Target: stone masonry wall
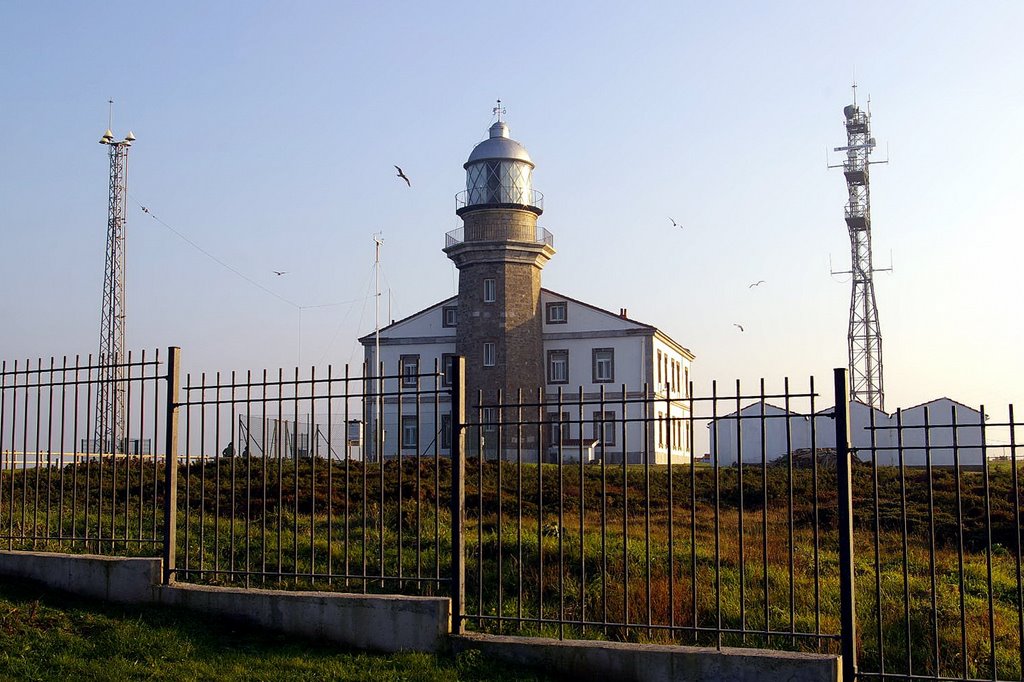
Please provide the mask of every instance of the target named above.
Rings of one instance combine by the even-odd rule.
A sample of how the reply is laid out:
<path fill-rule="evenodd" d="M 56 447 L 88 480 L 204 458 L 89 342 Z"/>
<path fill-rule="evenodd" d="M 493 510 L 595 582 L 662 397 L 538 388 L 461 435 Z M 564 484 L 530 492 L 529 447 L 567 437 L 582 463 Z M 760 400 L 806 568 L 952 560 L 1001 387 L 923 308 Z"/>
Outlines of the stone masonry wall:
<path fill-rule="evenodd" d="M 484 404 L 496 403 L 499 389 L 507 401 L 513 400 L 521 387 L 525 396 L 533 395 L 545 382 L 540 301 L 541 269 L 547 259 L 533 243 L 536 231 L 536 215 L 527 211 L 505 209 L 474 212 L 464 215 L 466 240 L 464 252 L 451 254 L 460 269 L 457 352 L 466 356 L 466 382 L 468 405 L 476 405 L 478 390 L 483 392 Z M 486 341 L 495 343 L 495 366 L 484 367 L 483 345 Z M 496 294 L 494 303 L 484 303 L 484 279 L 495 279 Z M 512 241 L 494 238 L 508 234 L 514 240 L 532 243 L 528 248 Z M 534 434 L 527 435 L 524 430 L 525 443 L 536 439 Z M 507 429 L 505 441 L 514 436 L 514 429 Z M 497 445 L 495 441 L 487 444 L 488 450 Z M 500 225 L 500 234 L 494 231 Z M 471 411 L 471 420 L 477 416 Z"/>

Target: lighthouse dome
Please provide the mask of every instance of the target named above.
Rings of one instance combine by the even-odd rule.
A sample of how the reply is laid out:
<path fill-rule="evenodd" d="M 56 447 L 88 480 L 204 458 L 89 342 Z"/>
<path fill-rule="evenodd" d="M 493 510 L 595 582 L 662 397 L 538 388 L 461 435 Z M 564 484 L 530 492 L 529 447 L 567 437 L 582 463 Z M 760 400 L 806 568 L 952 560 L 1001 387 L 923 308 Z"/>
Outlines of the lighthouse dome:
<path fill-rule="evenodd" d="M 468 168 L 470 164 L 484 160 L 491 160 L 506 159 L 524 162 L 533 167 L 532 161 L 525 147 L 517 141 L 510 138 L 507 124 L 503 121 L 499 121 L 490 126 L 488 139 L 481 142 L 473 149 L 464 167 Z"/>
<path fill-rule="evenodd" d="M 524 146 L 509 137 L 508 125 L 502 120 L 498 120 L 489 128 L 489 137 L 475 146 L 464 166 L 466 173 L 466 190 L 457 196 L 457 212 L 461 214 L 466 211 L 481 208 L 521 208 L 540 214 L 542 210 L 542 196 L 532 188 L 532 174 L 534 164 Z"/>

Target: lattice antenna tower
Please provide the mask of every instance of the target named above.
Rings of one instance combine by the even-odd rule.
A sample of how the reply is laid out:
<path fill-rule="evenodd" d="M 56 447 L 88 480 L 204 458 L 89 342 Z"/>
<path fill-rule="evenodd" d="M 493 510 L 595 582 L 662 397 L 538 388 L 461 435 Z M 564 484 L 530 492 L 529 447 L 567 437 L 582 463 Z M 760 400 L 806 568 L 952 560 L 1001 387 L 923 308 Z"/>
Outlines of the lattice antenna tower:
<path fill-rule="evenodd" d="M 109 188 L 108 221 L 103 293 L 101 312 L 96 430 L 97 450 L 104 453 L 114 453 L 127 451 L 125 423 L 126 419 L 125 334 L 126 322 L 125 223 L 126 218 L 128 151 L 136 137 L 130 132 L 123 140 L 117 141 L 109 127 L 98 142 L 107 146 L 109 154 Z"/>
<path fill-rule="evenodd" d="M 884 399 L 882 341 L 872 274 L 878 271 L 873 267 L 871 235 L 870 194 L 870 165 L 887 161 L 871 161 L 870 156 L 876 145 L 870 126 L 870 98 L 867 109 L 862 109 L 856 102 L 856 82 L 853 86 L 853 103 L 844 108 L 847 145 L 833 148 L 834 152 L 846 152 L 846 160 L 829 168 L 843 167 L 848 193 L 848 201 L 845 207 L 845 218 L 851 242 L 851 268 L 852 286 L 848 332 L 849 368 L 851 380 L 851 398 L 884 411 Z"/>

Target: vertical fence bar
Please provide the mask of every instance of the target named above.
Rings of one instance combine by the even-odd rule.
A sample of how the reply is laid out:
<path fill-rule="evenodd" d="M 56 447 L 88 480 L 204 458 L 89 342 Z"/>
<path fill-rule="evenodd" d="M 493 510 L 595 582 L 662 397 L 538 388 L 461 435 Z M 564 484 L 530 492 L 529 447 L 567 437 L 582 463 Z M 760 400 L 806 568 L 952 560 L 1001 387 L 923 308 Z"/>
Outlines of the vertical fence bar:
<path fill-rule="evenodd" d="M 177 488 L 178 406 L 180 383 L 180 347 L 169 347 L 168 352 L 166 410 L 165 435 L 165 468 L 163 561 L 164 565 L 163 582 L 169 584 L 174 573 L 176 558 L 177 512 Z"/>
<path fill-rule="evenodd" d="M 989 642 L 990 673 L 992 681 L 998 679 L 996 648 L 995 611 L 993 589 L 993 575 L 992 508 L 989 461 L 987 448 L 986 419 L 985 407 L 983 403 L 979 408 L 979 428 L 981 432 L 981 447 L 984 499 L 986 542 L 986 572 Z"/>
<path fill-rule="evenodd" d="M 849 404 L 850 400 L 847 370 L 843 368 L 835 368 L 834 373 L 835 405 L 834 409 L 837 462 L 839 541 L 841 644 L 843 679 L 855 680 L 857 673 L 855 579 L 853 559 L 852 467 L 850 445 Z"/>
<path fill-rule="evenodd" d="M 1015 564 L 1018 629 L 1018 643 L 1024 643 L 1024 581 L 1022 581 L 1022 545 L 1021 538 L 1022 516 L 1022 506 L 1020 500 L 1020 491 L 1017 452 L 1016 431 L 1018 425 L 1014 417 L 1014 407 L 1011 403 L 1008 407 L 1009 438 L 1012 488 L 1015 523 Z M 1024 646 L 1019 646 L 1020 677 L 1024 680 Z"/>
<path fill-rule="evenodd" d="M 465 574 L 464 553 L 465 549 L 463 529 L 465 517 L 465 432 L 465 356 L 452 357 L 452 446 L 451 517 L 451 580 L 450 591 L 452 615 L 452 634 L 459 635 L 464 634 Z"/>

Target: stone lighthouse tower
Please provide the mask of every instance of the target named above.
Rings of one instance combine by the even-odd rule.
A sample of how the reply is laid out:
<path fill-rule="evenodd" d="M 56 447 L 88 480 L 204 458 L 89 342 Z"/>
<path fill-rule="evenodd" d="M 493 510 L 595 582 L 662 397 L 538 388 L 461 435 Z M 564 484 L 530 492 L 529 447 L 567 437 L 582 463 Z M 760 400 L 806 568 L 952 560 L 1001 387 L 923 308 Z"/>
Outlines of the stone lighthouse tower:
<path fill-rule="evenodd" d="M 514 401 L 519 388 L 525 396 L 536 396 L 536 390 L 546 384 L 540 303 L 541 270 L 555 252 L 551 234 L 536 224 L 542 210 L 543 196 L 532 188 L 533 163 L 524 146 L 511 138 L 498 101 L 498 120 L 490 127 L 489 137 L 474 148 L 465 164 L 467 189 L 456 196 L 457 214 L 463 221 L 463 227 L 448 234 L 445 252 L 459 270 L 456 352 L 466 357 L 466 387 L 470 406 L 475 405 L 478 391 L 482 392 L 483 405 L 496 405 L 500 390 L 506 402 Z"/>

